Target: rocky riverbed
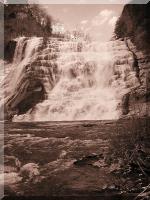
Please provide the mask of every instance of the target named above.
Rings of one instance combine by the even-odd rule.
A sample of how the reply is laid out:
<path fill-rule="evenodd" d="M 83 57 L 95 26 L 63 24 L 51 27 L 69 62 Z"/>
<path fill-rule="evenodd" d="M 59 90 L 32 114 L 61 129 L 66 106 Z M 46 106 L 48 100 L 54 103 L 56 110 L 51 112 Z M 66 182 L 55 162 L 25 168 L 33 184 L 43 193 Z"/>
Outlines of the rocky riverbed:
<path fill-rule="evenodd" d="M 5 123 L 5 142 L 4 149 L 5 153 L 4 157 L 5 167 L 5 171 L 4 175 L 5 181 L 5 196 L 56 196 L 60 197 L 69 196 L 75 197 L 96 196 L 101 197 L 101 199 L 132 199 L 147 183 L 144 181 L 142 173 L 129 175 L 120 173 L 120 166 L 117 164 L 112 162 L 110 163 L 106 162 L 108 155 L 111 135 L 116 133 L 116 128 L 129 123 L 121 120 L 119 121 L 99 121 L 65 122 L 11 123 Z"/>

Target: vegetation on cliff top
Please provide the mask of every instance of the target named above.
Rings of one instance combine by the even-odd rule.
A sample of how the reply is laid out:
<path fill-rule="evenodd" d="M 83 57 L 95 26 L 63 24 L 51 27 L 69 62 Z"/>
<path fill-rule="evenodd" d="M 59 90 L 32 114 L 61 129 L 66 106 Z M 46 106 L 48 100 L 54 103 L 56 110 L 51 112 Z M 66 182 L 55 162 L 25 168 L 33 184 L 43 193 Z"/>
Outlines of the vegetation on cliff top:
<path fill-rule="evenodd" d="M 41 8 L 36 4 L 31 5 L 27 4 L 7 4 L 9 5 L 5 5 L 4 9 L 5 31 L 6 38 L 7 38 L 7 34 L 9 34 L 9 37 L 12 38 L 18 36 L 33 36 L 33 35 L 37 36 L 41 36 L 45 35 L 50 36 L 51 34 L 52 29 L 51 28 L 51 22 L 52 20 L 50 16 L 46 14 L 42 8 Z"/>
<path fill-rule="evenodd" d="M 42 37 L 44 36 L 47 37 L 51 36 L 52 30 L 51 26 L 52 20 L 52 18 L 44 12 L 44 10 L 36 4 L 30 4 L 32 5 L 26 4 L 9 4 L 4 6 L 4 40 L 5 54 L 5 58 L 9 57 L 9 55 L 7 55 L 7 52 L 10 52 L 10 49 L 14 49 L 12 44 L 10 44 L 10 41 L 19 36 L 24 36 L 29 37 L 33 36 Z"/>
<path fill-rule="evenodd" d="M 148 53 L 150 52 L 150 45 L 149 47 L 150 41 L 150 36 L 149 38 L 150 32 L 150 3 L 149 3 L 145 5 L 143 4 L 131 4 L 125 5 L 125 6 L 121 15 L 116 24 L 115 31 L 116 36 L 119 38 L 130 37 L 138 49 Z"/>

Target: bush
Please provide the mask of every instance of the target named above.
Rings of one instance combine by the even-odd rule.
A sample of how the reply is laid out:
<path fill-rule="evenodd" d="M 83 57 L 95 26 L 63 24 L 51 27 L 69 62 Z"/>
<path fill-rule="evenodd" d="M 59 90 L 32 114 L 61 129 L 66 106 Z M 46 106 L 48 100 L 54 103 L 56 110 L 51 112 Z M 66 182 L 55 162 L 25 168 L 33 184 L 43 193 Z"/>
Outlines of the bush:
<path fill-rule="evenodd" d="M 123 120 L 123 119 L 118 121 L 116 125 L 116 130 L 115 134 L 112 134 L 110 140 L 110 145 L 108 161 L 110 162 L 114 161 L 112 162 L 120 163 L 123 170 L 125 170 L 129 168 L 132 170 L 136 169 L 141 171 L 146 177 L 149 172 L 150 162 L 150 134 L 149 136 L 150 128 L 149 119 L 147 118 L 142 118 L 140 119 L 135 117 L 131 117 L 130 119 Z"/>

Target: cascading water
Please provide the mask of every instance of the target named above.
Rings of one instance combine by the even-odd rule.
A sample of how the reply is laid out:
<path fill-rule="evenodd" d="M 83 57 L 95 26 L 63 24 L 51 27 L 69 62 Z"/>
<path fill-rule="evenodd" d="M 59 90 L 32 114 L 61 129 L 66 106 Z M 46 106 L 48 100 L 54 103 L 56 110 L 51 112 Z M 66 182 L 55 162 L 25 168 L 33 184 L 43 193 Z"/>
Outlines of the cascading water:
<path fill-rule="evenodd" d="M 118 58 L 113 48 L 114 43 L 113 41 L 104 43 L 80 41 L 70 40 L 71 41 L 55 38 L 49 38 L 46 42 L 41 38 L 19 38 L 17 45 L 13 63 L 13 67 L 7 77 L 5 82 L 6 98 L 6 102 L 14 102 L 9 105 L 12 109 L 17 109 L 17 105 L 25 98 L 28 99 L 28 89 L 30 85 L 36 85 L 37 81 L 43 86 L 46 98 L 29 109 L 26 113 L 17 114 L 13 117 L 13 121 L 54 121 L 77 120 L 94 120 L 115 119 L 119 117 L 118 105 L 122 96 L 126 89 L 124 82 L 122 80 L 126 71 L 131 71 L 130 62 L 132 57 L 125 46 L 123 52 L 127 51 L 124 57 Z M 121 79 L 115 78 L 115 74 L 114 67 L 119 64 L 126 65 L 126 67 L 121 69 L 120 73 Z M 39 85 L 31 91 L 37 92 L 43 89 Z M 119 41 L 119 48 L 122 48 L 123 42 Z M 121 63 L 117 63 L 119 58 Z M 121 50 L 117 49 L 117 53 Z"/>
<path fill-rule="evenodd" d="M 31 61 L 33 54 L 35 57 L 35 51 L 36 53 L 37 49 L 40 44 L 40 39 L 35 37 L 29 40 L 26 39 L 28 38 L 22 37 L 17 39 L 17 45 L 13 61 L 12 68 L 13 68 L 9 74 L 8 76 L 12 76 L 9 78 L 10 84 L 9 82 L 9 87 L 12 93 L 13 91 L 14 93 L 15 86 L 17 85 L 18 79 L 19 81 L 21 77 L 24 76 L 23 70 L 24 72 L 24 66 Z M 13 74 L 13 79 L 12 77 Z"/>
<path fill-rule="evenodd" d="M 58 63 L 59 69 L 61 72 L 60 78 L 58 82 L 48 96 L 48 99 L 41 103 L 37 105 L 35 109 L 32 113 L 37 120 L 57 120 L 55 121 L 64 120 L 86 120 L 109 119 L 116 118 L 118 115 L 116 108 L 117 104 L 115 96 L 115 91 L 110 86 L 109 82 L 111 79 L 112 74 L 111 63 L 111 55 L 107 53 L 106 46 L 101 45 L 101 49 L 103 49 L 103 52 L 73 52 L 69 49 L 68 54 L 64 50 L 68 44 L 64 44 L 64 45 L 60 52 L 60 56 L 57 61 Z M 27 113 L 25 117 L 30 117 Z"/>

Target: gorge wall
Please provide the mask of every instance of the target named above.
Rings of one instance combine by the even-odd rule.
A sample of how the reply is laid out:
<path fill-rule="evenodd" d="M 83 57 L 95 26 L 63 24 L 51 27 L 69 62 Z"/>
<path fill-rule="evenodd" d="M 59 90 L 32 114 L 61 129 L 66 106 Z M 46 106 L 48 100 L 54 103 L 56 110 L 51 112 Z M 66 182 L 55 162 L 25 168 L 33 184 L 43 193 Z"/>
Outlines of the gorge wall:
<path fill-rule="evenodd" d="M 116 25 L 115 31 L 116 37 L 121 39 L 127 41 L 127 39 L 130 39 L 130 41 L 127 45 L 129 50 L 132 54 L 134 59 L 133 68 L 134 71 L 136 71 L 136 76 L 138 77 L 140 85 L 138 87 L 130 88 L 130 92 L 126 94 L 123 98 L 123 113 L 125 114 L 146 115 L 146 116 L 150 114 L 150 36 L 149 38 L 150 32 L 150 3 L 149 3 L 145 5 L 134 5 L 130 4 L 125 6 L 119 19 Z"/>

